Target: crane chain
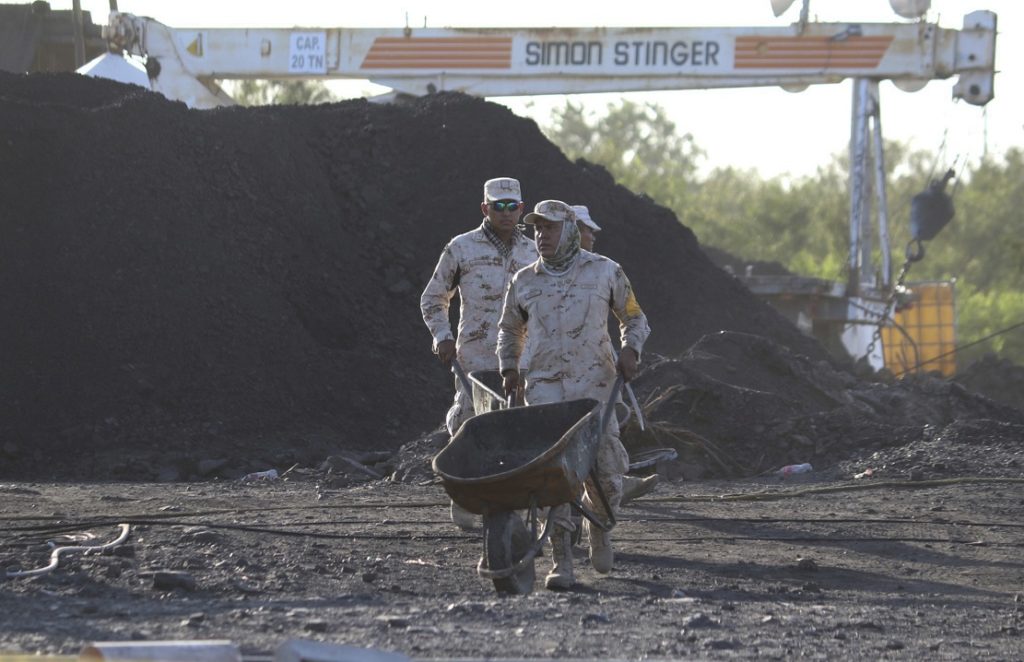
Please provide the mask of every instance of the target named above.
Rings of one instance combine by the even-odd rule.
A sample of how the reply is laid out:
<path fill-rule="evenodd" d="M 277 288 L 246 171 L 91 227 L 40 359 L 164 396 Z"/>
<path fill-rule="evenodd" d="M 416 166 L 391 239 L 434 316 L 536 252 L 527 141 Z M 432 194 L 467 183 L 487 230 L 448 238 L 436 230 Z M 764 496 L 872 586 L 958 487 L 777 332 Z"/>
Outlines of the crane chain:
<path fill-rule="evenodd" d="M 895 283 L 888 293 L 883 310 L 879 315 L 877 326 L 867 347 L 864 357 L 867 361 L 881 340 L 882 331 L 887 320 L 891 319 L 891 315 L 894 310 L 894 305 L 899 294 L 904 288 L 905 281 L 911 265 L 923 257 L 924 252 L 919 241 L 913 240 L 907 243 L 905 254 L 906 258 L 901 268 Z M 916 244 L 916 250 L 912 251 L 912 247 Z"/>

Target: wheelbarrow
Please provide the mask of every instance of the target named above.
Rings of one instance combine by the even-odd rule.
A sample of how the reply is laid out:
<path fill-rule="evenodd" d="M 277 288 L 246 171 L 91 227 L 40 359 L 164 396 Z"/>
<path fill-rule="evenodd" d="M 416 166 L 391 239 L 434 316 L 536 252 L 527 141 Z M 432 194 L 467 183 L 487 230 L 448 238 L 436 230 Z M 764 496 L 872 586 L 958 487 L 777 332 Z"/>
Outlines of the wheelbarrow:
<path fill-rule="evenodd" d="M 606 530 L 614 524 L 614 516 L 597 481 L 592 481 L 610 518 L 607 522 L 584 506 L 581 500 L 584 484 L 595 469 L 599 440 L 612 408 L 592 399 L 580 399 L 563 402 L 522 407 L 506 407 L 486 411 L 466 421 L 444 449 L 433 459 L 433 470 L 441 479 L 444 489 L 455 503 L 472 513 L 482 515 L 484 551 L 476 570 L 480 576 L 493 581 L 497 592 L 523 595 L 531 592 L 535 578 L 534 560 L 551 532 L 552 521 L 548 519 L 540 532 L 538 522 L 541 509 L 568 503 L 596 526 Z M 492 376 L 472 374 L 473 382 L 501 402 Z M 617 383 L 610 402 L 614 401 L 621 383 Z M 525 523 L 517 511 L 525 511 Z"/>
<path fill-rule="evenodd" d="M 472 371 L 467 375 L 457 368 L 456 373 L 463 384 L 463 388 L 471 394 L 475 415 L 508 407 L 512 404 L 501 395 L 503 388 L 503 380 L 499 371 L 493 370 Z M 678 453 L 674 448 L 646 448 L 630 457 L 629 472 L 659 466 L 661 463 L 677 459 Z M 645 427 L 639 405 L 635 401 L 635 396 L 630 395 L 634 408 L 628 408 L 626 417 L 618 421 L 620 430 L 630 418 L 630 413 L 635 410 L 641 430 Z"/>

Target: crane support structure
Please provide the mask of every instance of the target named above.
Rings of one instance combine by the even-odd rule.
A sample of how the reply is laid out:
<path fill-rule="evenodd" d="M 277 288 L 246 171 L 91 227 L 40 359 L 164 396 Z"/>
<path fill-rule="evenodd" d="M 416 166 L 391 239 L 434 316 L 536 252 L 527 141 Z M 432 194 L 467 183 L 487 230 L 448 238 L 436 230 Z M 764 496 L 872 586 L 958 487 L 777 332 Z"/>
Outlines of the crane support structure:
<path fill-rule="evenodd" d="M 837 83 L 848 78 L 889 79 L 910 90 L 933 80 L 959 76 L 953 96 L 981 106 L 993 98 L 996 14 L 978 10 L 967 15 L 962 30 L 946 29 L 924 21 L 909 23 L 801 23 L 786 27 L 547 28 L 381 29 L 374 28 L 206 29 L 173 29 L 153 19 L 113 11 L 103 34 L 113 49 L 148 58 L 153 89 L 193 107 L 206 108 L 230 103 L 215 81 L 225 79 L 367 79 L 403 94 L 418 96 L 440 91 L 459 91 L 483 97 L 775 86 L 796 90 L 812 84 Z"/>

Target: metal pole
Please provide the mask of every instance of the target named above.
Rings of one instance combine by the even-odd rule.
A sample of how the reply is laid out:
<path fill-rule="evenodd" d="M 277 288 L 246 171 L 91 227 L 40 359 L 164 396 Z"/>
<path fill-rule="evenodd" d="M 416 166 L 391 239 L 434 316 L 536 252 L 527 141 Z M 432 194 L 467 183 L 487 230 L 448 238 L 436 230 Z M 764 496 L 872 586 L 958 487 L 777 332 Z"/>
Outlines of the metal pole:
<path fill-rule="evenodd" d="M 866 265 L 863 264 L 863 245 L 864 233 L 862 229 L 866 217 L 865 208 L 867 181 L 866 173 L 867 165 L 867 114 L 867 80 L 859 78 L 853 81 L 853 105 L 850 150 L 850 232 L 849 271 L 847 296 L 857 296 L 860 292 L 860 285 L 864 280 L 862 273 Z"/>
<path fill-rule="evenodd" d="M 872 197 L 871 160 L 871 120 L 873 109 L 873 101 L 871 91 L 872 80 L 865 79 L 861 80 L 861 101 L 863 109 L 863 138 L 862 157 L 863 161 L 861 201 L 859 226 L 861 235 L 860 240 L 860 282 L 861 286 L 875 287 L 876 283 L 873 250 Z"/>
<path fill-rule="evenodd" d="M 891 252 L 888 219 L 886 171 L 880 114 L 880 99 L 878 81 L 871 81 L 872 108 L 871 113 L 873 120 L 873 129 L 872 133 L 874 150 L 873 150 L 876 180 L 877 209 L 880 251 L 882 259 L 881 286 L 882 290 L 888 290 L 891 283 Z"/>
<path fill-rule="evenodd" d="M 72 15 L 73 21 L 73 38 L 75 62 L 76 69 L 85 64 L 85 48 L 83 31 L 84 25 L 80 0 L 73 0 L 73 11 Z"/>

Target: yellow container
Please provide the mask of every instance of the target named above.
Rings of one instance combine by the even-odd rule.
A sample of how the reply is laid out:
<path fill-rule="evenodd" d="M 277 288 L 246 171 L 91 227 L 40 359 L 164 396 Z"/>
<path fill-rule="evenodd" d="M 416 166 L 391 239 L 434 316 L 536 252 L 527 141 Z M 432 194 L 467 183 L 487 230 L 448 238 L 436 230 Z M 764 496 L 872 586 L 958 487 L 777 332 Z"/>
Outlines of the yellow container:
<path fill-rule="evenodd" d="M 955 281 L 924 281 L 908 284 L 910 295 L 893 314 L 893 323 L 881 329 L 885 367 L 897 374 L 938 371 L 950 378 L 956 374 L 956 332 Z"/>

